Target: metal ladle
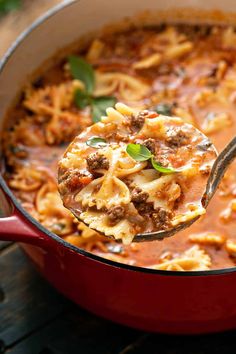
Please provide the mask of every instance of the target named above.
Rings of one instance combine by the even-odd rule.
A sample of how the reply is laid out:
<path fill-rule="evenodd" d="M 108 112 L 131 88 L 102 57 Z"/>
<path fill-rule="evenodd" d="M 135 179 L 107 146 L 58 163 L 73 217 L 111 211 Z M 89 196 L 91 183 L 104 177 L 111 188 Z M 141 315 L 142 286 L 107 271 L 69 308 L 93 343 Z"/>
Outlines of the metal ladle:
<path fill-rule="evenodd" d="M 202 204 L 204 208 L 208 208 L 207 207 L 210 201 L 214 195 L 227 169 L 236 156 L 236 136 L 231 141 L 225 148 L 218 156 L 214 163 L 210 174 L 207 183 L 205 191 L 202 198 Z M 156 232 L 152 232 L 140 234 L 138 234 L 134 237 L 133 242 L 144 242 L 148 241 L 161 240 L 168 237 L 172 236 L 181 231 L 191 226 L 195 221 L 199 219 L 200 216 L 198 216 L 193 219 L 189 221 L 184 222 L 173 228 L 165 230 L 161 230 Z"/>

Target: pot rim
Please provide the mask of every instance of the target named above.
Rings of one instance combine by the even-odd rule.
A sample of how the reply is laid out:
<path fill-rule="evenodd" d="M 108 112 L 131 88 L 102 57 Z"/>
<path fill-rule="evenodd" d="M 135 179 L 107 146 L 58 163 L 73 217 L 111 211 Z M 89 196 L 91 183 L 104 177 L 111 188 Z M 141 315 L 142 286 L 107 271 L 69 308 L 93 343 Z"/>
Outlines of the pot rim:
<path fill-rule="evenodd" d="M 32 224 L 43 233 L 47 235 L 50 238 L 54 240 L 64 247 L 69 249 L 79 254 L 104 264 L 118 268 L 122 268 L 131 271 L 142 273 L 157 274 L 155 275 L 182 277 L 202 276 L 217 275 L 221 275 L 236 272 L 236 267 L 232 267 L 223 269 L 199 271 L 185 271 L 181 272 L 177 271 L 169 271 L 146 268 L 139 266 L 130 265 L 110 260 L 107 259 L 79 248 L 67 242 L 62 238 L 53 233 L 48 230 L 28 213 L 14 195 L 6 183 L 1 173 L 0 174 L 0 186 L 9 198 L 18 211 Z M 7 50 L 0 60 L 0 76 L 8 61 L 15 51 L 27 36 L 47 20 L 65 8 L 80 0 L 67 0 L 51 8 L 38 18 L 21 33 Z"/>

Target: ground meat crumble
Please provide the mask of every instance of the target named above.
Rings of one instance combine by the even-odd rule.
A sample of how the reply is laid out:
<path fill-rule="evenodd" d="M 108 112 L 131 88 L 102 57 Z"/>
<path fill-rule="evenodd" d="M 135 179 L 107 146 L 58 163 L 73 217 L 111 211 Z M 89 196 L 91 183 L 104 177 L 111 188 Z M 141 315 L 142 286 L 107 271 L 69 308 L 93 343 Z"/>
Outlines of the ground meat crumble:
<path fill-rule="evenodd" d="M 169 134 L 169 135 L 166 140 L 169 145 L 169 146 L 174 147 L 178 147 L 189 144 L 190 143 L 190 139 L 189 135 L 184 132 L 185 131 L 179 130 L 172 130 L 168 132 Z"/>
<path fill-rule="evenodd" d="M 124 218 L 125 214 L 125 208 L 122 206 L 117 206 L 110 208 L 107 213 L 108 219 L 111 224 L 116 224 Z"/>
<path fill-rule="evenodd" d="M 134 203 L 140 215 L 145 215 L 151 217 L 153 223 L 158 230 L 163 230 L 168 228 L 172 225 L 170 223 L 173 216 L 172 212 L 160 207 L 154 210 L 153 203 L 141 202 L 140 203 L 136 202 L 137 203 Z"/>
<path fill-rule="evenodd" d="M 147 138 L 149 139 L 144 140 L 143 145 L 148 148 L 151 153 L 155 156 L 155 160 L 163 166 L 166 167 L 169 165 L 168 155 L 170 154 L 171 148 L 165 147 L 160 145 L 162 144 L 152 138 Z M 150 168 L 152 168 L 152 165 L 149 163 Z"/>
<path fill-rule="evenodd" d="M 131 201 L 135 203 L 141 203 L 146 202 L 147 198 L 148 200 L 149 195 L 148 193 L 143 191 L 139 188 L 135 188 L 132 192 L 131 197 Z"/>
<path fill-rule="evenodd" d="M 131 118 L 130 125 L 132 130 L 135 131 L 139 131 L 143 126 L 145 121 L 145 117 L 150 113 L 146 110 L 145 110 L 133 115 L 132 113 Z"/>
<path fill-rule="evenodd" d="M 170 227 L 170 222 L 173 215 L 172 214 L 170 211 L 166 210 L 163 208 L 159 207 L 159 208 L 155 210 L 155 211 L 152 215 L 152 219 L 154 223 L 156 228 L 161 230 Z"/>
<path fill-rule="evenodd" d="M 106 171 L 109 167 L 109 162 L 107 158 L 101 154 L 97 152 L 96 153 L 90 154 L 86 159 L 88 168 L 90 171 L 94 171 L 100 169 L 106 169 Z"/>
<path fill-rule="evenodd" d="M 148 214 L 152 213 L 154 209 L 153 208 L 153 203 L 141 202 L 143 203 L 135 203 L 135 206 L 138 211 L 140 215 L 147 214 Z"/>
<path fill-rule="evenodd" d="M 82 188 L 87 184 L 91 182 L 93 176 L 88 172 L 83 174 L 79 169 L 75 169 L 75 170 L 68 169 L 65 173 L 60 176 L 58 180 L 59 184 L 60 194 L 65 194 L 68 190 L 72 192 Z"/>
<path fill-rule="evenodd" d="M 148 148 L 151 153 L 155 155 L 156 151 L 156 143 L 155 139 L 149 138 L 145 140 L 144 139 L 143 145 L 147 148 Z"/>

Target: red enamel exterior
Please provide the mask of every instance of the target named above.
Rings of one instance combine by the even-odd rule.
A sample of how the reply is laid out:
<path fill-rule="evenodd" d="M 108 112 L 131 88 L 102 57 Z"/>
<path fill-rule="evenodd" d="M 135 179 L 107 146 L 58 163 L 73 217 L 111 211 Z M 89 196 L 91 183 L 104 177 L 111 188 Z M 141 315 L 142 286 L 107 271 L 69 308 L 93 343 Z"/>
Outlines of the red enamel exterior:
<path fill-rule="evenodd" d="M 24 250 L 40 272 L 51 284 L 71 300 L 96 314 L 122 324 L 149 331 L 180 334 L 204 333 L 236 328 L 236 271 L 203 274 L 199 273 L 195 275 L 191 274 L 157 272 L 139 270 L 131 267 L 121 266 L 115 263 L 92 258 L 88 255 L 80 253 L 65 244 L 59 242 L 37 228 L 16 210 L 13 217 L 0 219 L 0 238 L 6 240 L 13 239 L 37 245 L 21 244 Z"/>
<path fill-rule="evenodd" d="M 236 314 L 235 297 L 236 293 L 235 278 L 235 273 L 213 276 L 169 276 L 132 271 L 102 263 L 68 250 L 53 252 L 43 252 L 26 245 L 25 250 L 35 262 L 35 259 L 40 270 L 53 285 L 76 303 L 99 315 L 119 323 L 145 330 L 169 333 L 203 333 L 223 330 L 236 327 Z"/>
<path fill-rule="evenodd" d="M 144 330 L 176 334 L 192 334 L 222 331 L 236 328 L 236 268 L 216 271 L 198 272 L 169 272 L 144 269 L 109 261 L 88 253 L 68 244 L 55 235 L 51 234 L 29 216 L 21 207 L 6 185 L 2 177 L 0 175 L 0 186 L 7 196 L 8 202 L 14 205 L 12 216 L 0 218 L 0 240 L 11 240 L 19 242 L 40 273 L 58 290 L 76 303 L 98 315 L 119 323 Z M 3 70 L 4 63 L 13 56 L 14 50 L 27 34 L 26 32 L 16 43 L 0 64 L 0 71 Z M 0 210 L 3 205 L 0 192 Z M 32 28 L 27 32 L 32 33 Z M 60 8 L 66 6 L 62 4 Z"/>

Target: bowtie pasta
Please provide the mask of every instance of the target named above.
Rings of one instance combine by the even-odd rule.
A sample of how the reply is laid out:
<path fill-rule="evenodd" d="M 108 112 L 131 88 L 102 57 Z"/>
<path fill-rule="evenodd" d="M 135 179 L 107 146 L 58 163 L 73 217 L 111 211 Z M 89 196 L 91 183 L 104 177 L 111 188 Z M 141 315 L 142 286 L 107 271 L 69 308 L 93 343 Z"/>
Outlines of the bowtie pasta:
<path fill-rule="evenodd" d="M 236 163 L 232 163 L 208 208 L 207 213 L 189 228 L 180 232 L 175 236 L 159 241 L 125 244 L 118 243 L 112 238 L 105 237 L 76 219 L 72 213 L 63 206 L 57 187 L 57 169 L 58 161 L 71 141 L 86 128 L 94 123 L 94 107 L 91 102 L 101 103 L 101 98 L 120 101 L 139 110 L 150 109 L 168 116 L 179 116 L 186 123 L 190 123 L 209 137 L 219 153 L 236 134 L 235 114 L 236 100 L 236 29 L 229 25 L 182 24 L 180 18 L 180 23 L 173 25 L 153 23 L 151 27 L 143 26 L 143 23 L 127 24 L 127 28 L 121 27 L 113 30 L 97 32 L 86 40 L 79 40 L 73 50 L 73 55 L 83 59 L 94 73 L 94 86 L 90 97 L 79 95 L 80 101 L 75 100 L 76 92 L 85 93 L 85 84 L 84 75 L 76 77 L 72 74 L 67 55 L 62 58 L 59 53 L 48 62 L 43 64 L 21 90 L 19 97 L 9 110 L 5 120 L 1 145 L 2 157 L 1 161 L 5 179 L 14 194 L 28 213 L 49 230 L 75 246 L 98 256 L 122 263 L 149 268 L 184 271 L 228 268 L 236 265 L 236 236 L 235 232 L 236 210 Z M 146 215 L 151 202 L 144 201 L 151 186 L 156 183 L 158 172 L 153 168 L 145 167 L 136 178 L 136 183 L 141 184 L 146 193 L 141 195 L 137 189 L 133 194 L 133 207 L 139 206 L 139 214 Z M 165 192 L 168 196 L 171 208 L 181 201 L 181 196 L 174 202 L 180 192 L 180 186 L 178 180 Z M 69 161 L 75 168 L 79 168 L 81 163 L 77 155 L 68 153 Z M 209 174 L 209 167 L 206 163 L 201 169 L 201 173 Z M 162 173 L 162 181 L 167 181 L 174 176 Z M 165 165 L 165 160 L 158 155 L 158 161 Z M 120 167 L 129 169 L 126 160 Z M 153 144 L 149 141 L 147 146 L 151 150 Z M 89 181 L 88 177 L 84 175 L 83 182 Z M 99 172 L 97 178 L 104 176 Z M 106 107 L 115 105 L 111 102 Z M 134 168 L 139 168 L 137 161 Z M 76 186 L 76 175 L 73 182 Z"/>
<path fill-rule="evenodd" d="M 205 136 L 192 126 L 183 122 L 180 118 L 161 115 L 155 112 L 146 110 L 138 111 L 121 103 L 117 103 L 114 108 L 107 108 L 107 116 L 102 117 L 101 121 L 88 128 L 75 138 L 59 163 L 59 190 L 64 204 L 77 217 L 91 228 L 107 236 L 122 240 L 124 244 L 130 244 L 136 234 L 167 229 L 206 213 L 200 201 L 204 193 L 209 171 L 216 157 L 216 153 L 213 146 Z"/>

